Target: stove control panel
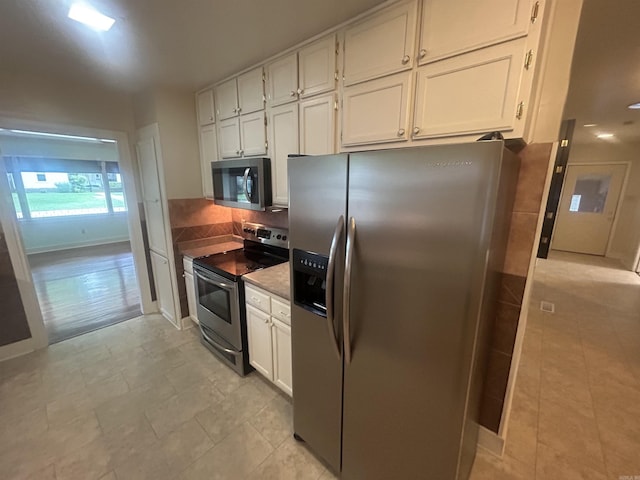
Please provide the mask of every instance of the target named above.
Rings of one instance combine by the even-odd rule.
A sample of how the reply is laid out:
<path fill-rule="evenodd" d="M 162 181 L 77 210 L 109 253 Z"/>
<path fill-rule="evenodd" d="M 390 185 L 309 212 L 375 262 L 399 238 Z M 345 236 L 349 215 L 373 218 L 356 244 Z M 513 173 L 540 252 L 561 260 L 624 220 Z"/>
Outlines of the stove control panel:
<path fill-rule="evenodd" d="M 266 244 L 285 248 L 289 248 L 288 234 L 288 230 L 280 228 L 267 226 L 262 224 L 252 223 L 243 221 L 242 226 L 242 237 L 246 239 Z"/>

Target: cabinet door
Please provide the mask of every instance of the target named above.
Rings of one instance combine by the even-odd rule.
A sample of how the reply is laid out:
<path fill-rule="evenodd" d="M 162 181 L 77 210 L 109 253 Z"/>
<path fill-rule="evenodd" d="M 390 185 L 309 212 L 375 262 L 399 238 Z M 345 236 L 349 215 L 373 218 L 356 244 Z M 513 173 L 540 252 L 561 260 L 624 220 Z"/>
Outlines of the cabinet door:
<path fill-rule="evenodd" d="M 287 159 L 289 154 L 299 154 L 298 127 L 298 104 L 289 104 L 269 109 L 268 115 L 269 149 L 272 167 L 273 197 L 273 204 L 281 206 L 288 206 L 288 199 Z"/>
<path fill-rule="evenodd" d="M 195 290 L 194 279 L 193 275 L 185 271 L 184 276 L 187 298 L 189 313 L 190 318 L 196 323 L 198 323 L 197 312 L 197 306 L 196 295 Z"/>
<path fill-rule="evenodd" d="M 336 113 L 335 106 L 336 98 L 334 94 L 329 94 L 300 102 L 300 153 L 307 155 L 319 155 L 335 153 L 335 125 Z"/>
<path fill-rule="evenodd" d="M 269 106 L 275 106 L 294 101 L 298 99 L 298 79 L 297 54 L 293 53 L 277 60 L 267 65 L 266 79 L 267 89 L 267 102 Z"/>
<path fill-rule="evenodd" d="M 532 8 L 532 0 L 484 0 L 480 3 L 476 0 L 425 0 L 423 9 L 419 59 L 422 64 L 510 39 L 526 35 L 531 22 Z"/>
<path fill-rule="evenodd" d="M 220 154 L 222 158 L 230 158 L 239 157 L 241 154 L 240 132 L 239 127 L 240 123 L 240 119 L 237 117 L 218 122 L 218 140 L 220 148 Z"/>
<path fill-rule="evenodd" d="M 239 120 L 240 124 L 241 152 L 244 156 L 249 156 L 262 155 L 266 154 L 266 139 L 265 116 L 264 112 L 258 112 L 241 116 Z"/>
<path fill-rule="evenodd" d="M 343 100 L 342 142 L 343 146 L 373 143 L 390 142 L 408 140 L 408 104 L 411 85 L 411 71 L 380 79 L 371 81 L 344 89 Z"/>
<path fill-rule="evenodd" d="M 239 113 L 246 114 L 264 109 L 264 93 L 263 70 L 261 66 L 238 77 L 237 81 L 238 87 L 238 91 Z"/>
<path fill-rule="evenodd" d="M 211 163 L 218 160 L 217 143 L 217 138 L 215 125 L 208 125 L 200 128 L 200 141 L 201 169 L 203 192 L 204 198 L 213 198 L 213 189 Z"/>
<path fill-rule="evenodd" d="M 213 90 L 210 89 L 205 91 L 201 92 L 197 95 L 197 109 L 199 125 L 206 125 L 210 124 L 214 122 L 214 105 Z"/>
<path fill-rule="evenodd" d="M 153 251 L 150 251 L 151 261 L 158 307 L 162 315 L 177 326 L 177 321 L 176 308 L 174 302 L 172 279 L 169 263 L 167 258 Z"/>
<path fill-rule="evenodd" d="M 238 115 L 238 107 L 237 84 L 236 79 L 234 78 L 215 87 L 215 96 L 217 119 L 227 119 Z"/>
<path fill-rule="evenodd" d="M 314 95 L 334 90 L 336 86 L 337 79 L 336 62 L 336 41 L 335 34 L 327 37 L 301 49 L 298 54 L 299 70 L 299 77 L 300 97 L 305 98 Z"/>
<path fill-rule="evenodd" d="M 274 383 L 289 395 L 292 396 L 292 367 L 291 344 L 291 327 L 272 317 L 273 362 L 273 379 Z"/>
<path fill-rule="evenodd" d="M 417 1 L 412 1 L 380 12 L 348 28 L 345 33 L 344 84 L 349 85 L 378 77 L 412 68 L 414 59 L 414 50 L 417 7 Z"/>
<path fill-rule="evenodd" d="M 270 380 L 273 380 L 273 362 L 271 330 L 271 320 L 270 315 L 261 311 L 250 305 L 246 305 L 246 309 L 249 359 L 250 364 L 259 372 Z"/>
<path fill-rule="evenodd" d="M 523 62 L 525 53 L 526 39 L 522 38 L 513 41 L 447 59 L 421 67 L 417 73 L 417 90 L 413 137 L 419 138 L 476 133 L 485 133 L 497 130 L 512 130 L 518 120 L 516 114 L 520 81 L 524 69 Z"/>

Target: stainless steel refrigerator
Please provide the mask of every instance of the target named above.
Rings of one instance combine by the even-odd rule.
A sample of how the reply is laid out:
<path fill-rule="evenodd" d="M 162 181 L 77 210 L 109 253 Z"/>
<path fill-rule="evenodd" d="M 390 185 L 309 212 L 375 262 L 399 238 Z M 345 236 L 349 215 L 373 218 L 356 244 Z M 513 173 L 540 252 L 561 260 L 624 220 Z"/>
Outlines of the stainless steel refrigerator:
<path fill-rule="evenodd" d="M 474 458 L 478 432 L 478 418 L 487 343 L 493 323 L 500 276 L 503 265 L 519 163 L 499 140 L 466 144 L 412 148 L 289 159 L 289 208 L 292 288 L 292 335 L 294 432 L 342 478 L 350 480 L 427 479 L 442 480 L 467 478 Z"/>

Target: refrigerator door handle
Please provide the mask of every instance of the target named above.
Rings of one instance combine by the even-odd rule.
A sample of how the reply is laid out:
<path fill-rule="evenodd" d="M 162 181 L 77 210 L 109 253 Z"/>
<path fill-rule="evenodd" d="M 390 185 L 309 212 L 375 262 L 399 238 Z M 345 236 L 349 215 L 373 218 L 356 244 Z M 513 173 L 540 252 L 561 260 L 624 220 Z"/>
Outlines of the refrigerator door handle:
<path fill-rule="evenodd" d="M 341 215 L 338 220 L 333 236 L 330 248 L 327 270 L 326 283 L 326 297 L 327 325 L 332 344 L 334 345 L 336 354 L 340 359 L 340 349 L 337 336 L 334 327 L 334 315 L 335 311 L 334 306 L 334 288 L 335 266 L 335 259 L 338 247 L 338 243 L 344 228 L 344 217 Z"/>
<path fill-rule="evenodd" d="M 355 217 L 351 217 L 348 226 L 346 248 L 344 282 L 343 307 L 343 326 L 344 348 L 345 359 L 347 366 L 351 361 L 350 315 L 350 308 L 351 280 L 354 246 L 356 231 Z"/>

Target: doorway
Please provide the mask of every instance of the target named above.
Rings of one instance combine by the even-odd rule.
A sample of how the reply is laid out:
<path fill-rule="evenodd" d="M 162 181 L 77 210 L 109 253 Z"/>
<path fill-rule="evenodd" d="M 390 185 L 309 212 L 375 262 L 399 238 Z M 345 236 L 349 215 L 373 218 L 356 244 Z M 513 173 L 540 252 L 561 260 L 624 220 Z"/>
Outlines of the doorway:
<path fill-rule="evenodd" d="M 552 241 L 552 249 L 571 252 L 603 256 L 606 254 L 612 230 L 627 169 L 625 164 L 573 164 L 568 166 L 561 198 L 558 210 L 556 227 Z"/>
<path fill-rule="evenodd" d="M 50 344 L 138 316 L 142 313 L 140 295 L 131 241 L 129 212 L 116 139 L 57 134 L 30 130 L 5 129 L 0 131 L 1 162 L 5 174 L 0 188 L 6 188 L 11 196 L 16 227 L 28 265 Z"/>

